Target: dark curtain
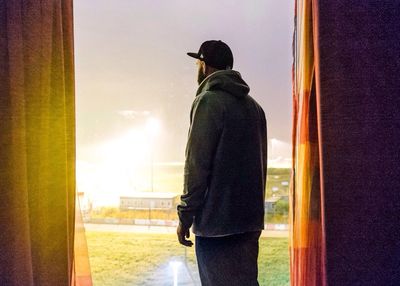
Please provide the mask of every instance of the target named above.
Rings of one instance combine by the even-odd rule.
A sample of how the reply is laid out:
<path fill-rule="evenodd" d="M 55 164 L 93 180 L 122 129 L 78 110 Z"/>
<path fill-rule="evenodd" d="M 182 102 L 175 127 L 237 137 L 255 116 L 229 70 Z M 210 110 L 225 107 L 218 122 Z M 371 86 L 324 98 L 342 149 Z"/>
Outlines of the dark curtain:
<path fill-rule="evenodd" d="M 76 278 L 72 279 L 74 271 L 75 185 L 75 123 L 72 0 L 57 1 L 53 0 L 0 0 L 0 228 L 0 285 L 74 285 Z"/>
<path fill-rule="evenodd" d="M 307 228 L 314 221 L 310 214 L 301 226 L 296 218 L 297 213 L 320 213 L 319 236 L 312 238 L 312 232 L 303 231 L 303 240 L 316 242 L 308 246 L 309 252 L 299 260 L 295 245 L 291 249 L 292 275 L 291 285 L 399 285 L 400 275 L 400 168 L 400 1 L 362 1 L 298 0 L 296 4 L 297 15 L 294 47 L 295 55 L 294 76 L 295 121 L 294 130 L 294 182 L 292 192 L 292 242 L 301 239 L 295 230 Z M 318 178 L 313 178 L 304 167 L 310 157 L 302 156 L 300 141 L 303 121 L 311 122 L 318 143 L 314 150 L 317 163 L 314 170 Z M 306 65 L 304 53 L 313 53 L 312 67 L 311 96 L 306 100 L 311 108 L 302 113 L 302 78 L 308 72 L 301 68 L 301 64 Z M 311 17 L 309 28 L 300 31 L 301 19 Z M 321 276 L 320 282 L 308 284 L 298 281 L 318 281 Z M 299 191 L 302 185 L 308 186 L 306 192 Z M 303 32 L 308 30 L 311 37 Z M 301 8 L 307 6 L 308 11 Z"/>

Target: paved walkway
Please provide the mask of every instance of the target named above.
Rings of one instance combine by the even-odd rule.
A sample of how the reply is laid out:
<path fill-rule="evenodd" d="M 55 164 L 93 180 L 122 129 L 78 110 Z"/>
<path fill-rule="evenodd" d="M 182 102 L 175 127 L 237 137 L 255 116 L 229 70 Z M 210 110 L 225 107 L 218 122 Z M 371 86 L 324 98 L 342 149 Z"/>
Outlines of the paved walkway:
<path fill-rule="evenodd" d="M 174 285 L 179 286 L 199 286 L 201 285 L 197 270 L 181 261 L 177 260 L 175 262 L 168 262 L 162 265 L 154 272 L 152 276 L 146 279 L 145 283 L 140 285 L 147 286 L 155 286 L 153 285 L 162 286 L 170 286 Z M 179 263 L 175 264 L 176 270 L 176 277 L 174 277 L 174 263 Z"/>
<path fill-rule="evenodd" d="M 167 226 L 146 226 L 134 225 L 112 224 L 91 224 L 85 223 L 85 229 L 89 231 L 95 231 L 118 232 L 125 232 L 148 233 L 167 233 L 176 234 L 176 228 Z M 263 237 L 281 237 L 283 238 L 288 237 L 288 231 L 278 230 L 265 230 L 261 233 Z"/>

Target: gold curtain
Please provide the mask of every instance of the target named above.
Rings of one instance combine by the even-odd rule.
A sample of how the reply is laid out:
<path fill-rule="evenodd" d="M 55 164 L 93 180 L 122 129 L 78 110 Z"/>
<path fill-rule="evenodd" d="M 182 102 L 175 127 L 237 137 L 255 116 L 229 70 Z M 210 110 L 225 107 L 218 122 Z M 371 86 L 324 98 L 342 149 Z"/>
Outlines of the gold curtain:
<path fill-rule="evenodd" d="M 75 125 L 73 35 L 72 0 L 33 0 L 29 1 L 1 0 L 0 5 L 0 227 L 0 285 L 78 285 L 79 280 L 74 267 L 75 191 Z M 86 278 L 90 277 L 90 272 L 84 271 Z"/>

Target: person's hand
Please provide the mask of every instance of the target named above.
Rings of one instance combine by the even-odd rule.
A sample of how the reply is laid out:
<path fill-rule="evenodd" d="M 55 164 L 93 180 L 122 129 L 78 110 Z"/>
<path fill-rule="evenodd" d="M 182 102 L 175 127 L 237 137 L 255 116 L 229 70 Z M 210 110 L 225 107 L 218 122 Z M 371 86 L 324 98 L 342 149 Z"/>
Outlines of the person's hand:
<path fill-rule="evenodd" d="M 190 237 L 190 233 L 189 228 L 185 228 L 180 222 L 177 228 L 177 234 L 180 245 L 181 244 L 185 246 L 190 247 L 194 244 L 193 243 L 191 240 L 188 240 L 186 239 Z"/>

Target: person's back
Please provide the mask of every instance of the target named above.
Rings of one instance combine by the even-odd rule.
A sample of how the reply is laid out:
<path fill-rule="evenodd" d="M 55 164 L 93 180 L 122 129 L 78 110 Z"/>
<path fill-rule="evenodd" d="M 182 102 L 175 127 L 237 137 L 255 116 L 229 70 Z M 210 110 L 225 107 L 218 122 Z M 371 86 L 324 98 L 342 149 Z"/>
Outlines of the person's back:
<path fill-rule="evenodd" d="M 202 208 L 195 216 L 193 231 L 196 235 L 205 236 L 219 236 L 258 230 L 263 229 L 264 221 L 264 193 L 267 162 L 266 121 L 262 108 L 248 94 L 249 88 L 238 72 L 231 70 L 216 71 L 202 82 L 193 106 L 195 110 L 199 105 L 208 104 L 207 109 L 214 113 L 206 120 L 216 120 L 218 125 L 214 130 L 208 130 L 208 134 L 215 131 L 218 138 L 211 162 L 203 162 L 211 165 L 207 188 Z M 201 138 L 200 142 L 188 142 L 189 148 L 194 149 L 198 143 L 200 153 L 198 157 L 188 156 L 186 160 L 198 160 L 195 164 L 200 160 L 208 160 L 201 145 L 210 138 Z M 188 173 L 192 162 L 187 162 Z M 189 138 L 196 141 L 198 138 Z M 197 119 L 194 116 L 192 121 Z"/>
<path fill-rule="evenodd" d="M 257 274 L 258 241 L 264 225 L 264 201 L 267 165 L 267 131 L 265 115 L 262 109 L 249 94 L 249 88 L 238 72 L 232 70 L 233 56 L 229 47 L 221 41 L 208 41 L 202 44 L 198 53 L 188 53 L 188 55 L 198 59 L 199 70 L 198 75 L 199 88 L 192 106 L 190 121 L 191 121 L 186 151 L 184 186 L 181 202 L 178 206 L 179 223 L 177 233 L 179 242 L 186 246 L 192 246 L 189 230 L 192 225 L 196 238 L 196 254 L 202 285 L 258 285 Z"/>

